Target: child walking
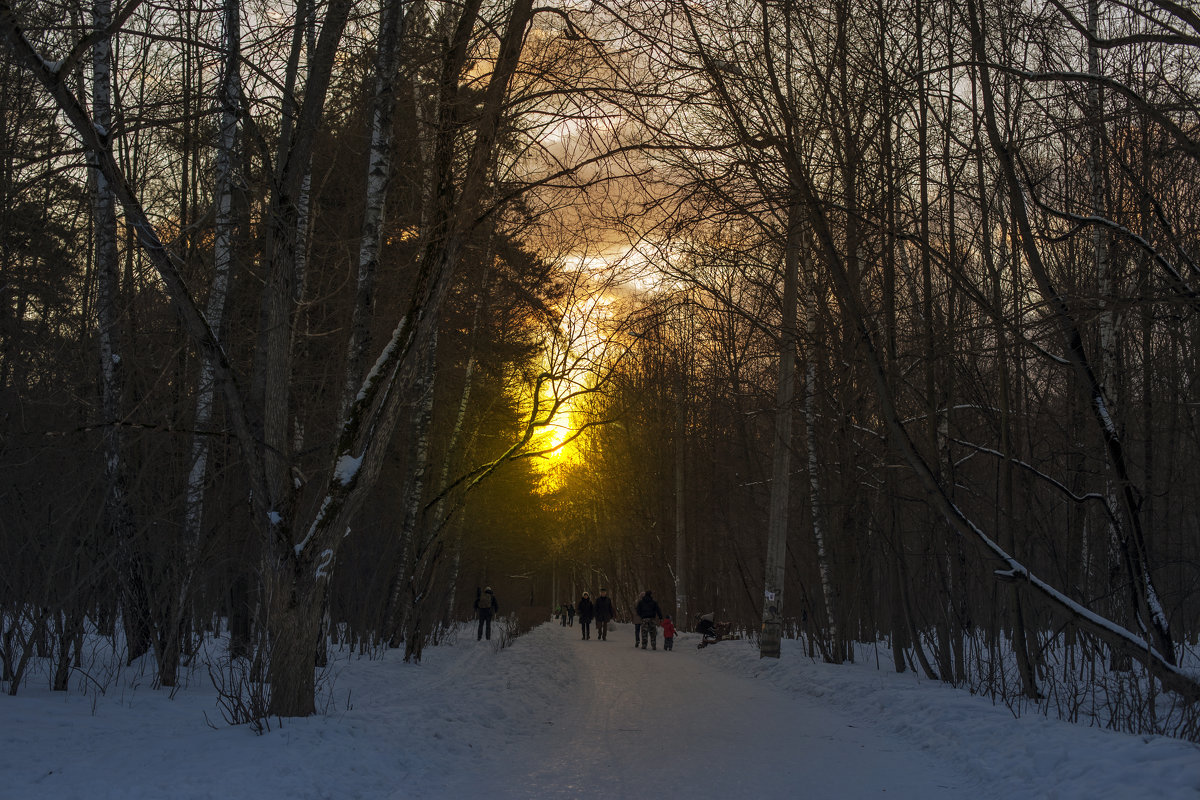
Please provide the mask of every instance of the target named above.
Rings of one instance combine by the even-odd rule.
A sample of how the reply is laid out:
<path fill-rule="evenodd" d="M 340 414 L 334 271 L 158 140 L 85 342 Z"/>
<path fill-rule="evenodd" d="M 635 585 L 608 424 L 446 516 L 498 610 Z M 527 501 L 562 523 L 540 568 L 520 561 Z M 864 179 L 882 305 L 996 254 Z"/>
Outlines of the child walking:
<path fill-rule="evenodd" d="M 664 650 L 669 651 L 673 649 L 673 639 L 675 635 L 675 627 L 668 614 L 662 622 L 662 628 L 664 640 Z"/>

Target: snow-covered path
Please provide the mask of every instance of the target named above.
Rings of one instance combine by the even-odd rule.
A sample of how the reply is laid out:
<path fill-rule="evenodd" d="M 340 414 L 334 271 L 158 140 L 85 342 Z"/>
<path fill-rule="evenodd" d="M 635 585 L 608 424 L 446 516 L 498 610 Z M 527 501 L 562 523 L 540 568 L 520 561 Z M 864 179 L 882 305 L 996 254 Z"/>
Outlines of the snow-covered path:
<path fill-rule="evenodd" d="M 641 650 L 633 646 L 631 625 L 619 625 L 605 641 L 581 640 L 579 627 L 546 626 L 539 633 L 550 634 L 540 648 L 556 662 L 569 691 L 532 715 L 531 726 L 540 733 L 530 739 L 497 735 L 491 748 L 496 756 L 447 786 L 448 796 L 464 796 L 485 786 L 496 796 L 519 798 L 761 798 L 778 796 L 952 798 L 989 796 L 951 764 L 939 760 L 913 744 L 876 730 L 868 721 L 852 720 L 810 698 L 780 689 L 766 681 L 733 677 L 713 664 L 715 649 L 697 650 L 695 636 L 686 636 L 672 652 Z"/>
<path fill-rule="evenodd" d="M 1200 800 L 1200 748 L 1166 737 L 1125 735 L 1032 715 L 1019 718 L 983 697 L 887 669 L 888 655 L 860 648 L 858 663 L 832 667 L 806 658 L 801 643 L 786 639 L 782 659 L 759 659 L 752 643 L 735 640 L 697 651 L 694 633 L 681 637 L 674 652 L 634 650 L 630 625 L 616 626 L 607 642 L 579 640 L 579 630 L 546 623 L 501 649 L 462 627 L 441 646 L 427 648 L 421 664 L 405 664 L 395 650 L 369 657 L 341 649 L 321 683 L 320 714 L 305 719 L 275 720 L 265 735 L 223 724 L 206 663 L 196 661 L 178 692 L 152 689 L 147 660 L 111 675 L 111 657 L 87 662 L 68 693 L 51 692 L 49 664 L 37 663 L 18 697 L 0 696 L 0 800 L 237 800 L 434 800 L 484 797 L 496 800 L 555 798 L 630 800 L 933 798 L 1075 800 Z M 210 642 L 209 652 L 219 660 L 225 642 Z"/>

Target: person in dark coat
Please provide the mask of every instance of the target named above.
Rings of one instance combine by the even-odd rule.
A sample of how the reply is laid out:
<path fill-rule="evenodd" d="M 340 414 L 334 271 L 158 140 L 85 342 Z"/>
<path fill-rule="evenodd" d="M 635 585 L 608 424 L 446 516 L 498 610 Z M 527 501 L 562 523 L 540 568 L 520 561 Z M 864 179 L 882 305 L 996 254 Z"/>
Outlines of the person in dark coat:
<path fill-rule="evenodd" d="M 490 641 L 491 622 L 494 616 L 498 611 L 498 603 L 491 587 L 487 587 L 477 599 L 475 605 L 479 621 L 477 637 L 477 641 L 485 637 Z"/>
<path fill-rule="evenodd" d="M 594 602 L 594 609 L 597 637 L 600 640 L 606 640 L 609 622 L 613 619 L 615 612 L 611 599 L 608 597 L 606 589 L 602 588 L 599 595 Z"/>
<path fill-rule="evenodd" d="M 573 626 L 574 620 L 576 613 L 576 607 L 574 603 L 569 603 L 567 608 L 568 618 L 568 626 Z"/>
<path fill-rule="evenodd" d="M 590 597 L 589 593 L 585 591 L 576 607 L 581 625 L 582 639 L 586 640 L 590 639 L 591 625 L 594 615 L 594 604 Z"/>
<path fill-rule="evenodd" d="M 637 604 L 635 609 L 636 615 L 641 623 L 641 647 L 645 650 L 648 638 L 652 649 L 656 650 L 657 634 L 657 621 L 662 619 L 662 613 L 657 601 L 653 599 L 651 590 L 647 590 Z"/>

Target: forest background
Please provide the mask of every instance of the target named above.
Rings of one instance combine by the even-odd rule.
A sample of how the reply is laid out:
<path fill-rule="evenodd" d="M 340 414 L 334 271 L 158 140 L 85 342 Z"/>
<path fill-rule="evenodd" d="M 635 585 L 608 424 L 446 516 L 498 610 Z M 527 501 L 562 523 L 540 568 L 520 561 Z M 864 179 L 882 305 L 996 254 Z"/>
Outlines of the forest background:
<path fill-rule="evenodd" d="M 31 658 L 52 659 L 54 688 L 69 690 L 87 633 L 114 637 L 125 660 L 154 654 L 158 684 L 169 688 L 205 631 L 229 629 L 230 692 L 244 720 L 312 713 L 315 673 L 330 640 L 366 650 L 400 646 L 409 660 L 470 611 L 478 585 L 534 618 L 581 591 L 608 587 L 624 615 L 647 586 L 680 621 L 714 610 L 778 655 L 780 637 L 803 637 L 810 653 L 839 664 L 859 641 L 889 640 L 894 664 L 1019 705 L 1124 729 L 1200 738 L 1195 648 L 1200 630 L 1197 248 L 1199 14 L 1173 0 L 1006 2 L 899 0 L 624 0 L 533 7 L 531 0 L 95 2 L 0 2 L 0 374 L 0 650 L 5 688 L 17 693 Z"/>

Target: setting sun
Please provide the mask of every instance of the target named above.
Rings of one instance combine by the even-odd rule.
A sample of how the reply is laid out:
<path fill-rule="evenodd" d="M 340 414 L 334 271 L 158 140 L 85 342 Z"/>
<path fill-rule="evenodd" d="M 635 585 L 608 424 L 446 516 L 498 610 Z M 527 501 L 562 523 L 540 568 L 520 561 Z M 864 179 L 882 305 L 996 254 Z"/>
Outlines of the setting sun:
<path fill-rule="evenodd" d="M 565 387 L 566 381 L 544 383 L 539 400 L 539 417 L 545 421 L 530 442 L 529 450 L 540 454 L 533 461 L 541 477 L 540 490 L 544 492 L 556 490 L 561 484 L 561 468 L 578 462 L 578 451 L 572 438 L 578 429 L 571 388 Z"/>

